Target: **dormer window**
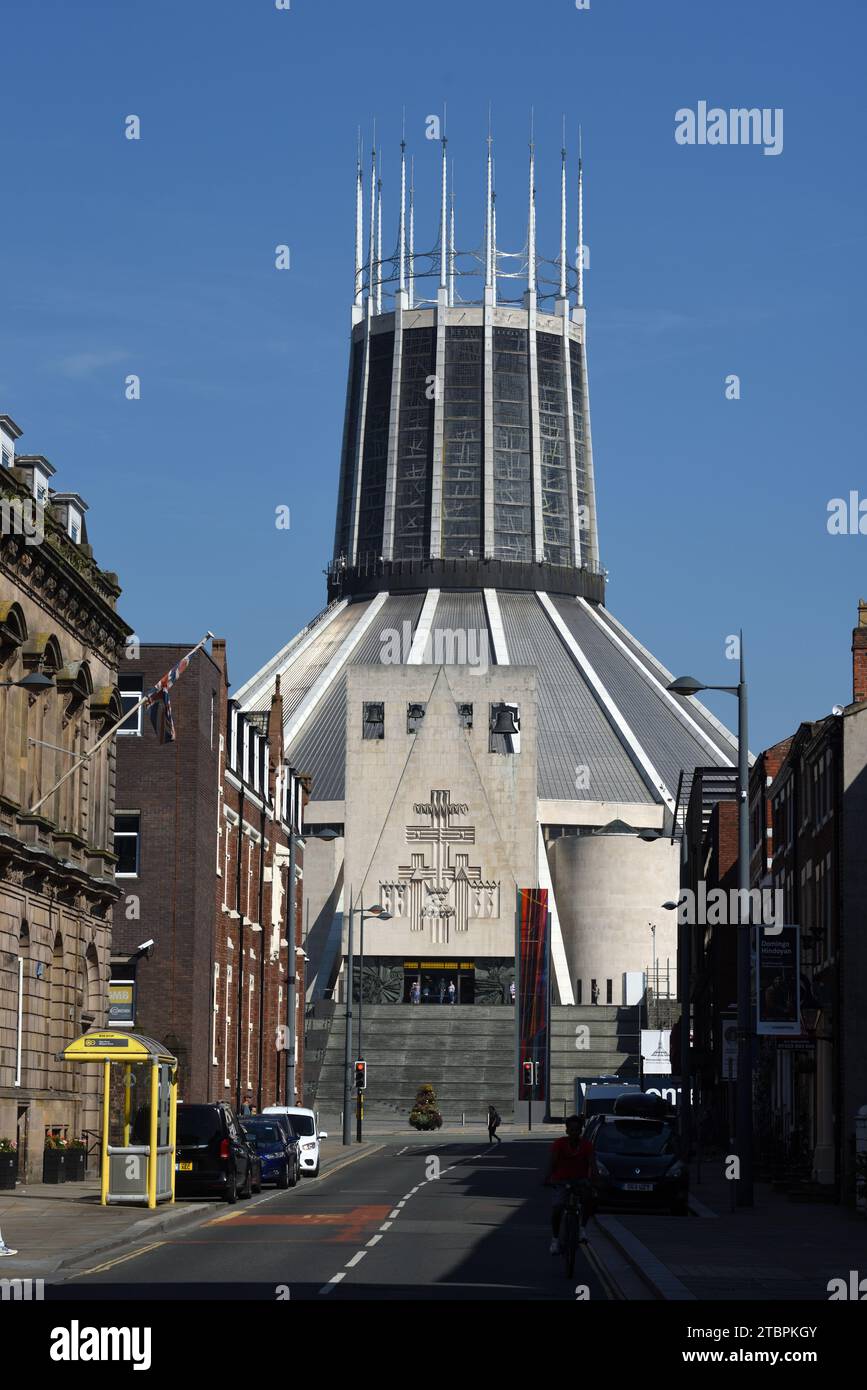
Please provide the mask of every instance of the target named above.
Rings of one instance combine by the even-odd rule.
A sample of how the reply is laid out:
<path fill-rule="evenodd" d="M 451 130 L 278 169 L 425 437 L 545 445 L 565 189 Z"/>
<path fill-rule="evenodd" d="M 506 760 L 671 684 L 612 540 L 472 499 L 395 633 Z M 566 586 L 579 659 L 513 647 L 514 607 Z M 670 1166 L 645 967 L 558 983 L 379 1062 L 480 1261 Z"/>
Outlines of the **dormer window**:
<path fill-rule="evenodd" d="M 2 447 L 2 463 L 4 467 L 11 468 L 14 463 L 14 453 L 4 444 Z"/>
<path fill-rule="evenodd" d="M 48 504 L 49 490 L 49 485 L 48 478 L 38 469 L 33 469 L 33 494 L 35 499 L 39 505 L 44 506 Z"/>
<path fill-rule="evenodd" d="M 82 529 L 82 515 L 73 505 L 68 506 L 67 525 L 68 534 L 73 543 L 77 545 L 81 543 Z"/>

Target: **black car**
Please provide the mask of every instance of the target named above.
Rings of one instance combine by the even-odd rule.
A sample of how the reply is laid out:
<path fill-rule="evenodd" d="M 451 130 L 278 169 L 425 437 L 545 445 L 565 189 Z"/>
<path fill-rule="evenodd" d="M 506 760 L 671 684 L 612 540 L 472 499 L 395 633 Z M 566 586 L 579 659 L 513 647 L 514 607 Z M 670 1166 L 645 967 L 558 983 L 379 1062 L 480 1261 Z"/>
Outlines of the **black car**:
<path fill-rule="evenodd" d="M 297 1139 L 286 1116 L 268 1115 L 252 1115 L 244 1117 L 243 1128 L 245 1135 L 253 1146 L 261 1167 L 261 1182 L 274 1183 L 280 1188 L 294 1187 L 298 1182 L 300 1167 Z"/>
<path fill-rule="evenodd" d="M 261 1187 L 261 1170 L 257 1156 L 245 1139 L 241 1125 L 232 1108 L 225 1101 L 206 1104 L 179 1104 L 177 1112 L 176 1174 L 176 1196 L 180 1198 L 204 1195 L 218 1195 L 233 1204 L 239 1197 L 246 1198 Z"/>
<path fill-rule="evenodd" d="M 633 1116 L 607 1115 L 601 1118 L 592 1135 L 591 1180 L 597 1205 L 665 1207 L 680 1216 L 688 1213 L 688 1167 L 680 1160 L 678 1137 L 674 1125 L 668 1120 Z"/>

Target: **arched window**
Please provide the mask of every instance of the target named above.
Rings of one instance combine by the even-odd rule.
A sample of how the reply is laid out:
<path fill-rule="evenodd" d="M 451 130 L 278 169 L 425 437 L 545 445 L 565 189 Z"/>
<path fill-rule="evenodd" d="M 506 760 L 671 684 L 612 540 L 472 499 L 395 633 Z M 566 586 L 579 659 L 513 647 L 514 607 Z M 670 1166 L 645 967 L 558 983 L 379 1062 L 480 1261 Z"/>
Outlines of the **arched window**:
<path fill-rule="evenodd" d="M 19 932 L 16 991 L 15 1045 L 15 1074 L 14 1085 L 19 1086 L 26 1085 L 25 1062 L 27 1031 L 26 1026 L 26 1009 L 28 982 L 30 971 L 30 934 L 28 920 L 22 919 Z"/>

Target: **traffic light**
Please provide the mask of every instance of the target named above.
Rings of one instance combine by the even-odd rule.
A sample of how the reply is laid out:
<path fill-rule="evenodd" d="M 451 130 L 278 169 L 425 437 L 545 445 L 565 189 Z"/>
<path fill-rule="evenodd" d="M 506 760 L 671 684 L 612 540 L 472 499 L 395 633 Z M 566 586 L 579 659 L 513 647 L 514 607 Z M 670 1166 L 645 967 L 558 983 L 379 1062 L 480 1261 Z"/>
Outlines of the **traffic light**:
<path fill-rule="evenodd" d="M 357 1060 L 355 1063 L 355 1084 L 357 1091 L 362 1091 L 366 1089 L 366 1062 L 363 1060 Z"/>
<path fill-rule="evenodd" d="M 522 1063 L 523 1077 L 524 1086 L 532 1088 L 534 1083 L 534 1063 L 530 1060 L 526 1060 Z"/>

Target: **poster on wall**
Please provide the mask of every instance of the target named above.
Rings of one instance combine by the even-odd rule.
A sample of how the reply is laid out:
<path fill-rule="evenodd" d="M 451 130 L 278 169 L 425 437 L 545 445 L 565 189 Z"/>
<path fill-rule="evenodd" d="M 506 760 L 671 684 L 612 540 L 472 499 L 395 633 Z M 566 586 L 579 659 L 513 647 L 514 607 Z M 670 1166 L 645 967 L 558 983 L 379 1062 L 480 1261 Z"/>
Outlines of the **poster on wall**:
<path fill-rule="evenodd" d="M 669 1075 L 671 1071 L 670 1042 L 671 1029 L 642 1029 L 640 1033 L 640 1041 L 643 1075 Z"/>
<path fill-rule="evenodd" d="M 547 888 L 518 889 L 519 927 L 519 975 L 517 991 L 520 1031 L 519 1099 L 541 1101 L 547 1100 L 548 1082 L 547 1074 L 549 995 L 549 917 Z M 533 1088 L 528 1085 L 524 1073 L 525 1062 L 533 1062 L 535 1067 Z"/>
<path fill-rule="evenodd" d="M 757 1031 L 760 1036 L 797 1036 L 801 1034 L 799 983 L 799 926 L 786 924 L 779 932 L 772 933 L 760 928 L 757 932 L 756 960 L 757 968 Z"/>

